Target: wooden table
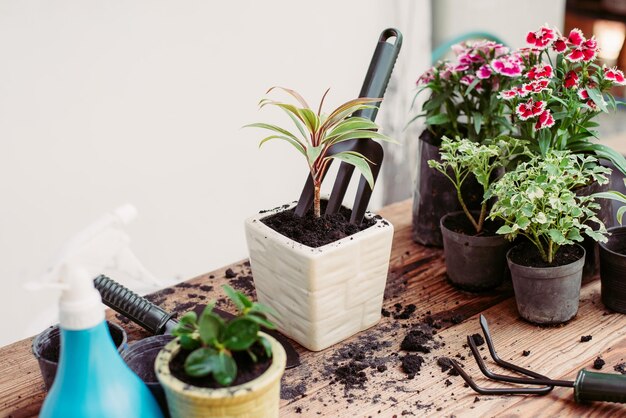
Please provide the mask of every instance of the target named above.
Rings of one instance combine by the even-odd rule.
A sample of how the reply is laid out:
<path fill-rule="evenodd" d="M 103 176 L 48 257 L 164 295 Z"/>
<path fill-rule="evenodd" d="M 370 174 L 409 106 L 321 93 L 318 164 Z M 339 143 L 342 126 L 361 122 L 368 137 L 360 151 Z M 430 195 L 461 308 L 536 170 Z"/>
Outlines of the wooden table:
<path fill-rule="evenodd" d="M 574 403 L 572 389 L 556 388 L 547 396 L 480 396 L 465 386 L 461 378 L 442 372 L 436 361 L 439 356 L 453 356 L 465 364 L 465 370 L 483 386 L 497 386 L 482 377 L 465 344 L 467 335 L 480 332 L 477 314 L 484 314 L 489 320 L 496 347 L 503 358 L 554 378 L 572 380 L 581 368 L 591 368 L 598 355 L 607 362 L 602 372 L 615 373 L 614 366 L 626 362 L 626 315 L 608 312 L 600 300 L 600 284 L 597 279 L 583 285 L 578 315 L 566 325 L 555 327 L 540 327 L 524 322 L 518 316 L 509 283 L 494 293 L 477 295 L 459 291 L 446 282 L 442 250 L 416 245 L 411 238 L 411 201 L 406 201 L 386 207 L 379 212 L 396 227 L 384 307 L 393 314 L 383 318 L 378 325 L 324 351 L 311 352 L 295 344 L 301 355 L 301 366 L 286 371 L 283 381 L 281 417 L 432 416 L 626 416 L 626 405 L 603 403 L 584 405 Z M 30 350 L 31 338 L 0 348 L 0 417 L 29 417 L 37 414 L 45 395 L 37 364 Z M 218 306 L 232 310 L 224 299 L 219 286 L 226 282 L 250 294 L 254 294 L 248 262 L 243 261 L 150 295 L 152 300 L 169 310 L 183 312 L 218 297 Z M 412 327 L 427 320 L 440 327 L 434 339 L 442 345 L 425 355 L 421 371 L 411 379 L 401 369 L 401 360 L 407 353 L 400 350 L 400 343 Z M 363 369 L 367 380 L 362 387 L 350 388 L 336 378 L 337 368 L 351 363 L 380 365 Z M 148 335 L 134 324 L 123 324 L 129 332 L 130 341 Z M 415 311 L 406 319 L 395 319 L 398 303 L 403 313 L 407 305 L 415 304 Z M 592 340 L 584 343 L 579 340 L 582 335 L 592 335 Z M 121 322 L 113 312 L 108 312 L 108 319 Z M 523 357 L 524 349 L 531 354 Z"/>

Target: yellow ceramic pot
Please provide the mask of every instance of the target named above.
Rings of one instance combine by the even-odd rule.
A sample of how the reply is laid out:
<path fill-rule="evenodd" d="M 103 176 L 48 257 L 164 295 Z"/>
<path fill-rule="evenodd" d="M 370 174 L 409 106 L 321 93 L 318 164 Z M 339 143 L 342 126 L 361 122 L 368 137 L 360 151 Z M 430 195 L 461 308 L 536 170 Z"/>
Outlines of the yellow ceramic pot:
<path fill-rule="evenodd" d="M 197 387 L 187 384 L 172 376 L 169 366 L 170 360 L 180 351 L 180 345 L 177 339 L 170 342 L 159 353 L 155 362 L 155 370 L 159 381 L 165 392 L 170 413 L 173 418 L 215 417 L 260 418 L 279 417 L 280 381 L 285 369 L 286 361 L 286 354 L 282 346 L 272 337 L 264 333 L 260 333 L 271 343 L 273 355 L 272 364 L 262 375 L 251 381 L 241 385 L 217 389 Z"/>

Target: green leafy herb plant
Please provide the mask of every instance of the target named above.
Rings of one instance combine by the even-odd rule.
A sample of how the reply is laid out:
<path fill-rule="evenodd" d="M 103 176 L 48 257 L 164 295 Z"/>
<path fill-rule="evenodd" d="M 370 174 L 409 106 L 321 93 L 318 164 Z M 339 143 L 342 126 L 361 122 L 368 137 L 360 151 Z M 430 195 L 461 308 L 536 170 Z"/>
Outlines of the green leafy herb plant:
<path fill-rule="evenodd" d="M 606 242 L 606 228 L 596 214 L 600 206 L 595 201 L 593 196 L 578 196 L 573 190 L 594 180 L 601 184 L 609 182 L 606 176 L 611 170 L 599 165 L 595 157 L 587 155 L 573 154 L 569 151 L 548 150 L 545 157 L 537 156 L 529 161 L 519 164 L 516 169 L 507 173 L 489 189 L 487 198 L 496 197 L 497 199 L 489 215 L 490 219 L 501 219 L 505 223 L 496 233 L 506 235 L 508 239 L 513 240 L 519 235 L 525 236 L 536 248 L 544 261 L 552 265 L 558 250 L 562 247 L 583 241 L 583 233 L 598 242 Z M 589 223 L 597 225 L 596 229 L 592 228 Z"/>
<path fill-rule="evenodd" d="M 233 357 L 233 352 L 247 352 L 253 362 L 258 362 L 258 356 L 251 350 L 256 343 L 261 345 L 267 358 L 272 358 L 272 350 L 269 341 L 259 334 L 261 325 L 271 330 L 276 328 L 266 317 L 267 313 L 274 314 L 271 309 L 260 304 L 249 300 L 244 294 L 236 291 L 228 285 L 223 285 L 224 291 L 240 312 L 238 316 L 228 321 L 223 319 L 213 311 L 215 303 L 209 303 L 199 318 L 194 311 L 189 312 L 182 316 L 172 334 L 178 337 L 182 348 L 192 351 L 185 360 L 184 367 L 186 374 L 192 377 L 202 377 L 210 375 L 222 386 L 230 386 L 237 376 L 237 365 Z"/>
<path fill-rule="evenodd" d="M 368 109 L 376 108 L 382 99 L 378 98 L 359 98 L 351 100 L 341 105 L 327 114 L 322 113 L 323 104 L 329 89 L 325 92 L 316 111 L 312 109 L 303 97 L 296 91 L 280 87 L 271 87 L 266 94 L 276 89 L 283 90 L 296 100 L 297 105 L 268 99 L 262 99 L 258 105 L 262 108 L 269 105 L 282 109 L 290 118 L 295 126 L 296 131 L 285 129 L 275 125 L 264 123 L 255 123 L 244 126 L 265 129 L 271 131 L 271 135 L 262 139 L 258 147 L 273 139 L 279 139 L 288 142 L 305 157 L 314 186 L 314 216 L 319 218 L 321 213 L 320 206 L 320 197 L 322 181 L 332 159 L 338 159 L 354 166 L 363 174 L 372 190 L 374 186 L 374 180 L 370 166 L 372 162 L 359 152 L 347 151 L 330 154 L 329 150 L 331 146 L 348 140 L 372 138 L 392 142 L 396 142 L 388 137 L 377 132 L 378 126 L 369 119 L 358 116 L 358 112 Z"/>
<path fill-rule="evenodd" d="M 483 200 L 480 212 L 477 217 L 468 209 L 461 192 L 463 184 L 472 174 L 481 186 L 485 195 L 494 179 L 494 175 L 497 169 L 508 166 L 510 162 L 525 155 L 530 158 L 531 154 L 526 146 L 527 142 L 502 135 L 494 140 L 485 140 L 482 145 L 465 138 L 453 140 L 446 137 L 443 138 L 440 148 L 441 161 L 433 160 L 428 161 L 429 167 L 434 168 L 450 180 L 456 190 L 458 200 L 465 214 L 475 229 L 476 234 L 480 234 L 483 230 L 485 220 L 488 213 L 487 200 Z"/>

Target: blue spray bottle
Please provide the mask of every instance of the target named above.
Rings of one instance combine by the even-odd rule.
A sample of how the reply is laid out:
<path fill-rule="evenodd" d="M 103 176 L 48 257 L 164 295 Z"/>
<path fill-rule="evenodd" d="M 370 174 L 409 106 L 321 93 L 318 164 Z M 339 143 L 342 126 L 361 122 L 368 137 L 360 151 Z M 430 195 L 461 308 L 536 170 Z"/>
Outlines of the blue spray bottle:
<path fill-rule="evenodd" d="M 31 284 L 30 288 L 57 288 L 62 290 L 59 308 L 59 319 L 61 331 L 61 351 L 58 370 L 54 383 L 45 400 L 40 414 L 40 418 L 119 418 L 163 418 L 159 406 L 147 387 L 126 365 L 118 354 L 105 322 L 104 308 L 99 292 L 94 288 L 93 278 L 98 275 L 107 262 L 114 261 L 128 246 L 129 239 L 122 227 L 137 215 L 133 206 L 126 205 L 103 217 L 73 238 L 65 247 L 57 263 L 46 274 L 42 282 Z"/>

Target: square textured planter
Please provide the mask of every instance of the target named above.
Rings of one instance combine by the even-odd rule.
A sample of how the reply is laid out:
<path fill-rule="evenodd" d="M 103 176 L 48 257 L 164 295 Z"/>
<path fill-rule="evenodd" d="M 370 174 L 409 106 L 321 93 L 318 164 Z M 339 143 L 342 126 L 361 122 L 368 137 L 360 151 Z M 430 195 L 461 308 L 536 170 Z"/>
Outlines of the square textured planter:
<path fill-rule="evenodd" d="M 252 269 L 258 300 L 276 310 L 280 317 L 273 318 L 280 331 L 310 350 L 317 351 L 324 349 L 374 325 L 380 320 L 383 297 L 387 277 L 394 227 L 387 221 L 368 212 L 366 218 L 377 218 L 374 225 L 353 235 L 317 248 L 308 247 L 282 235 L 262 223 L 261 219 L 294 207 L 294 203 L 247 218 L 245 223 L 246 235 Z"/>

